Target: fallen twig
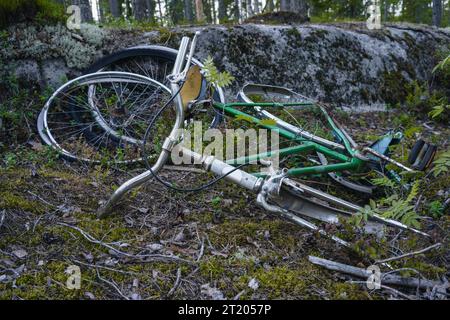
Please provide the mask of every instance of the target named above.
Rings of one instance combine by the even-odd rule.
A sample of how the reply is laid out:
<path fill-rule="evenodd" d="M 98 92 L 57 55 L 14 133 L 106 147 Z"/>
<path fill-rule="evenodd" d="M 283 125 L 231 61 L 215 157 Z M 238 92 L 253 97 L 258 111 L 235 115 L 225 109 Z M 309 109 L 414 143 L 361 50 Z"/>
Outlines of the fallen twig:
<path fill-rule="evenodd" d="M 6 210 L 2 210 L 1 214 L 0 215 L 0 228 L 1 228 L 4 222 L 4 221 L 6 214 Z"/>
<path fill-rule="evenodd" d="M 397 256 L 381 260 L 379 260 L 375 261 L 375 264 L 379 264 L 387 262 L 401 259 L 407 257 L 424 253 L 425 252 L 441 246 L 443 244 L 439 243 L 437 243 L 433 245 L 417 251 L 411 252 Z"/>
<path fill-rule="evenodd" d="M 177 271 L 177 277 L 173 287 L 170 289 L 167 295 L 167 297 L 169 297 L 173 295 L 178 287 L 180 283 L 181 277 L 181 268 L 178 268 Z"/>
<path fill-rule="evenodd" d="M 395 293 L 395 294 L 404 298 L 408 300 L 414 300 L 414 298 L 399 291 L 395 289 L 385 285 L 381 285 L 380 283 L 380 288 L 386 289 L 391 291 Z M 355 284 L 366 284 L 366 282 L 364 281 L 348 281 L 348 283 Z"/>
<path fill-rule="evenodd" d="M 206 239 L 202 238 L 200 251 L 198 256 L 196 260 L 196 262 L 199 262 L 202 257 L 204 253 L 204 244 L 205 240 Z"/>
<path fill-rule="evenodd" d="M 105 279 L 101 277 L 99 272 L 96 268 L 98 279 L 108 284 L 116 290 L 120 295 L 121 296 L 126 300 L 131 300 L 126 296 L 125 296 L 117 286 L 112 282 Z"/>
<path fill-rule="evenodd" d="M 195 264 L 195 262 L 174 256 L 165 255 L 159 254 L 131 254 L 120 250 L 109 244 L 96 239 L 89 234 L 83 230 L 75 226 L 60 222 L 56 224 L 63 226 L 71 228 L 77 231 L 85 238 L 90 242 L 103 246 L 113 251 L 114 253 L 125 256 L 129 258 L 140 259 L 147 259 L 163 261 L 178 262 L 182 262 L 188 264 Z"/>
<path fill-rule="evenodd" d="M 442 283 L 426 279 L 421 279 L 409 277 L 403 277 L 394 275 L 387 273 L 381 273 L 380 277 L 383 283 L 388 284 L 396 285 L 405 287 L 420 288 L 426 289 L 427 288 L 432 288 L 435 286 L 442 286 Z M 324 267 L 327 269 L 344 273 L 358 277 L 366 279 L 374 273 L 365 269 L 343 264 L 333 261 L 328 260 L 313 256 L 309 256 L 309 261 L 314 264 Z"/>

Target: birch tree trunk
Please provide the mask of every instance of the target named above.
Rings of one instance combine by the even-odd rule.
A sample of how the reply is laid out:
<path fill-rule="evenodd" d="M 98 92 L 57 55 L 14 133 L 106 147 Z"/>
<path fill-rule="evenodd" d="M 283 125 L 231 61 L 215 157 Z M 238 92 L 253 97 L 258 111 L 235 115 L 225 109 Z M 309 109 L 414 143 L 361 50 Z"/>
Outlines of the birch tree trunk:
<path fill-rule="evenodd" d="M 252 4 L 252 0 L 246 0 L 246 5 L 247 17 L 250 17 L 254 15 L 253 12 Z"/>

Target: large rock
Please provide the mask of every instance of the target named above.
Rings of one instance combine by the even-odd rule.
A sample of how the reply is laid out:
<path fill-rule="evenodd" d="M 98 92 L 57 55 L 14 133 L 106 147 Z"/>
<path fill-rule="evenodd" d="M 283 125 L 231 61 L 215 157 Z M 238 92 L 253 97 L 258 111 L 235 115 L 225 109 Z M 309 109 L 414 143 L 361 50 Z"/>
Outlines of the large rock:
<path fill-rule="evenodd" d="M 33 61 L 39 65 L 41 74 L 37 76 L 31 76 L 29 80 L 43 79 L 46 86 L 58 84 L 58 77 L 63 74 L 73 77 L 99 57 L 130 46 L 146 44 L 162 44 L 177 48 L 182 35 L 192 35 L 196 30 L 201 29 L 196 56 L 202 60 L 211 55 L 220 69 L 227 70 L 235 76 L 236 81 L 227 91 L 227 97 L 233 100 L 239 88 L 246 82 L 253 82 L 286 86 L 312 97 L 346 106 L 371 110 L 382 108 L 387 104 L 395 104 L 405 100 L 405 87 L 414 80 L 428 81 L 441 52 L 450 52 L 450 30 L 411 25 L 389 25 L 380 30 L 368 31 L 364 24 L 351 24 L 319 25 L 312 24 L 292 25 L 269 25 L 247 24 L 228 27 L 220 26 L 190 28 L 160 29 L 143 31 L 129 30 L 105 30 L 93 26 L 85 27 L 77 33 L 70 32 L 61 26 L 40 28 L 32 27 L 16 28 L 10 31 L 8 50 L 0 50 L 0 59 L 11 61 L 12 65 L 19 65 L 25 61 Z"/>

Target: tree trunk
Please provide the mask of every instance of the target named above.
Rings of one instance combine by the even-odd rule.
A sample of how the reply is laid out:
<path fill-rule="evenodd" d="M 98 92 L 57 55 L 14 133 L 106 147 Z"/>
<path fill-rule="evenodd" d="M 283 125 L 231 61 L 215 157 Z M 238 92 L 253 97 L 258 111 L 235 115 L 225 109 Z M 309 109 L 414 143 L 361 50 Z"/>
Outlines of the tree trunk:
<path fill-rule="evenodd" d="M 150 21 L 154 21 L 155 19 L 155 9 L 156 5 L 154 0 L 146 0 L 146 8 L 147 10 L 146 15 L 148 20 Z"/>
<path fill-rule="evenodd" d="M 260 12 L 259 0 L 253 0 L 253 13 L 255 14 L 259 14 Z"/>
<path fill-rule="evenodd" d="M 267 0 L 266 5 L 263 11 L 266 12 L 273 12 L 275 7 L 274 2 L 273 0 Z"/>
<path fill-rule="evenodd" d="M 121 15 L 121 7 L 119 2 L 117 1 L 119 0 L 109 0 L 109 4 L 110 10 L 111 15 L 115 18 L 119 18 Z"/>
<path fill-rule="evenodd" d="M 432 17 L 432 22 L 434 26 L 439 27 L 441 26 L 442 16 L 442 0 L 433 0 Z"/>
<path fill-rule="evenodd" d="M 210 3 L 211 3 L 212 15 L 212 23 L 214 24 L 216 21 L 216 15 L 217 17 L 216 13 L 215 4 L 215 0 L 211 0 Z"/>
<path fill-rule="evenodd" d="M 246 0 L 246 5 L 247 17 L 252 17 L 254 15 L 252 5 L 252 0 Z"/>
<path fill-rule="evenodd" d="M 280 0 L 280 11 L 290 11 L 290 0 Z"/>
<path fill-rule="evenodd" d="M 238 22 L 240 22 L 240 0 L 234 0 L 234 19 Z"/>
<path fill-rule="evenodd" d="M 184 17 L 186 21 L 192 22 L 193 20 L 192 9 L 192 5 L 191 0 L 184 0 Z"/>
<path fill-rule="evenodd" d="M 133 0 L 132 6 L 133 12 L 132 10 L 134 18 L 139 21 L 143 21 L 145 19 L 146 13 L 146 5 L 144 0 Z"/>
<path fill-rule="evenodd" d="M 288 11 L 293 12 L 304 14 L 305 16 L 307 15 L 308 7 L 306 0 L 290 0 L 290 4 L 289 9 Z"/>
<path fill-rule="evenodd" d="M 131 0 L 124 0 L 125 2 L 125 15 L 128 19 L 131 15 Z"/>
<path fill-rule="evenodd" d="M 92 10 L 89 0 L 72 0 L 71 3 L 80 7 L 81 15 L 81 22 L 91 22 L 93 21 Z"/>
<path fill-rule="evenodd" d="M 219 22 L 222 23 L 226 21 L 227 17 L 226 7 L 225 2 L 224 0 L 218 0 L 218 14 Z"/>
<path fill-rule="evenodd" d="M 162 9 L 161 0 L 157 0 L 158 5 L 158 9 L 159 13 L 160 23 L 163 24 L 163 16 Z"/>
<path fill-rule="evenodd" d="M 198 22 L 202 22 L 206 19 L 205 18 L 203 10 L 203 4 L 202 0 L 195 0 L 195 7 L 196 15 L 196 19 Z"/>

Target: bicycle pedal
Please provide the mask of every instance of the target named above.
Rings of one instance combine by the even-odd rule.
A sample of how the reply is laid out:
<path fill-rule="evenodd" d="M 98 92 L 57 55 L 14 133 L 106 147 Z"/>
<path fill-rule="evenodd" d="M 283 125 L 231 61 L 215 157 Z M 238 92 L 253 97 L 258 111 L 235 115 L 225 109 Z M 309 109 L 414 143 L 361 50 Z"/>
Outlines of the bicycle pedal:
<path fill-rule="evenodd" d="M 427 169 L 431 164 L 437 151 L 437 146 L 432 144 L 428 143 L 421 139 L 418 139 L 411 150 L 408 158 L 408 162 L 412 168 L 419 171 L 423 171 Z"/>

